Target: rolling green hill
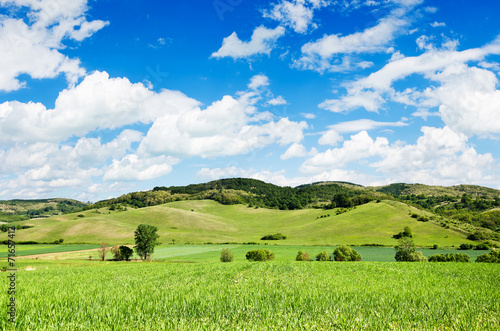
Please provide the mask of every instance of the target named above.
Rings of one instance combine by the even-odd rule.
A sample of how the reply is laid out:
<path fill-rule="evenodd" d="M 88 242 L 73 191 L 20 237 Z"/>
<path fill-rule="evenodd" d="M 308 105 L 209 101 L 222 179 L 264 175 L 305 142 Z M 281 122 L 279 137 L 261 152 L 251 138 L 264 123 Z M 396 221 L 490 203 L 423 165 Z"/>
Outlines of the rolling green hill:
<path fill-rule="evenodd" d="M 54 199 L 22 200 L 18 199 L 14 200 L 0 200 L 0 222 L 13 222 L 38 217 L 46 217 L 74 211 L 79 210 L 86 206 L 87 204 L 75 200 L 69 199 L 56 198 Z"/>
<path fill-rule="evenodd" d="M 212 200 L 186 200 L 149 207 L 122 211 L 110 211 L 106 208 L 89 210 L 75 214 L 62 215 L 45 219 L 32 220 L 23 222 L 35 227 L 16 232 L 16 240 L 25 241 L 51 242 L 63 237 L 65 243 L 87 243 L 132 244 L 134 240 L 133 232 L 141 222 L 159 227 L 160 241 L 165 244 L 174 241 L 178 243 L 197 243 L 250 242 L 265 243 L 259 239 L 265 235 L 281 232 L 287 236 L 286 240 L 272 241 L 268 244 L 307 245 L 335 245 L 339 244 L 358 245 L 369 244 L 394 245 L 398 242 L 391 237 L 402 230 L 406 226 L 410 226 L 414 234 L 414 239 L 417 245 L 428 246 L 436 244 L 440 246 L 457 246 L 463 243 L 473 243 L 466 239 L 466 233 L 452 228 L 447 229 L 434 221 L 420 222 L 410 216 L 411 212 L 429 216 L 428 213 L 395 201 L 371 202 L 357 207 L 339 215 L 335 215 L 338 209 L 326 210 L 312 208 L 288 211 L 260 208 L 251 208 L 245 205 L 224 205 Z"/>

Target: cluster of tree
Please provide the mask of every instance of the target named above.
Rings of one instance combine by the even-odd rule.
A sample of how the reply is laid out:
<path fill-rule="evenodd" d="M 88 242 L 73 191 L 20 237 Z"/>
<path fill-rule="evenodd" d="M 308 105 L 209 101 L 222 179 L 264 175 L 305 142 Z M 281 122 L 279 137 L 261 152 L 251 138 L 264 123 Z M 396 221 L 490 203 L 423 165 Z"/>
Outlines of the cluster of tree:
<path fill-rule="evenodd" d="M 400 232 L 399 233 L 392 236 L 392 238 L 398 239 L 405 238 L 412 238 L 413 236 L 411 228 L 408 226 L 407 225 L 404 229 L 404 231 Z"/>
<path fill-rule="evenodd" d="M 398 262 L 423 262 L 427 260 L 420 251 L 416 251 L 416 247 L 413 241 L 410 237 L 404 237 L 399 239 L 399 243 L 395 248 L 396 252 L 395 259 Z"/>
<path fill-rule="evenodd" d="M 274 253 L 273 253 L 266 249 L 255 249 L 257 250 L 252 250 L 247 252 L 246 255 L 246 259 L 250 261 L 270 261 L 274 259 L 275 257 Z"/>
<path fill-rule="evenodd" d="M 267 235 L 262 237 L 261 240 L 285 240 L 287 237 L 284 235 L 280 233 L 276 233 L 278 234 Z"/>
<path fill-rule="evenodd" d="M 206 183 L 183 186 L 155 187 L 151 192 L 140 192 L 130 193 L 117 198 L 99 202 L 87 208 L 99 208 L 119 204 L 139 208 L 174 201 L 188 199 L 211 199 L 224 204 L 247 204 L 251 207 L 273 208 L 283 210 L 290 210 L 301 209 L 314 202 L 325 201 L 330 208 L 341 207 L 350 207 L 366 203 L 376 198 L 353 184 L 346 186 L 335 183 L 330 183 L 323 185 L 306 185 L 295 188 L 278 186 L 254 179 L 238 178 L 230 178 L 213 181 Z"/>
<path fill-rule="evenodd" d="M 491 251 L 490 253 L 481 255 L 477 257 L 476 262 L 491 263 L 500 263 L 500 252 L 498 251 Z"/>
<path fill-rule="evenodd" d="M 471 259 L 469 255 L 462 253 L 457 253 L 453 254 L 451 253 L 448 253 L 444 254 L 436 254 L 429 257 L 428 261 L 431 262 L 471 262 Z"/>
<path fill-rule="evenodd" d="M 296 261 L 309 261 L 311 260 L 310 256 L 307 252 L 299 251 L 296 257 Z"/>
<path fill-rule="evenodd" d="M 334 256 L 335 261 L 361 261 L 362 258 L 360 254 L 354 249 L 348 246 L 342 245 L 344 246 L 341 246 L 337 247 L 333 254 Z"/>

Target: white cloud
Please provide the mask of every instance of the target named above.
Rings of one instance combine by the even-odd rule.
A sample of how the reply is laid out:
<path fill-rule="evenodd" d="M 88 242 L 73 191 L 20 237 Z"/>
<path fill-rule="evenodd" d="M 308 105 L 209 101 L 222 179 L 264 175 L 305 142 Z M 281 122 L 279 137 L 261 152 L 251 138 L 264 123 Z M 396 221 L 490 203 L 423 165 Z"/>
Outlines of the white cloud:
<path fill-rule="evenodd" d="M 264 17 L 278 21 L 285 26 L 291 27 L 295 32 L 303 34 L 318 27 L 314 22 L 313 24 L 314 10 L 329 5 L 329 1 L 319 0 L 312 1 L 304 0 L 296 0 L 288 1 L 282 0 L 281 2 L 273 5 L 271 10 L 264 12 Z"/>
<path fill-rule="evenodd" d="M 346 84 L 347 94 L 337 99 L 326 100 L 318 106 L 333 112 L 347 112 L 359 108 L 364 108 L 369 111 L 377 112 L 385 103 L 389 99 L 414 105 L 425 103 L 435 103 L 436 99 L 432 100 L 428 99 L 429 90 L 422 92 L 409 90 L 410 93 L 394 91 L 393 83 L 414 74 L 419 74 L 428 79 L 436 79 L 436 73 L 447 68 L 473 61 L 481 61 L 489 54 L 500 54 L 500 37 L 493 42 L 482 47 L 460 51 L 456 51 L 457 42 L 452 40 L 446 40 L 441 49 L 437 49 L 432 45 L 427 45 L 421 38 L 421 46 L 428 51 L 416 57 L 399 57 L 385 65 L 382 69 L 356 81 Z M 423 100 L 415 100 L 416 97 Z"/>
<path fill-rule="evenodd" d="M 301 113 L 300 115 L 307 119 L 315 119 L 316 117 L 316 115 L 312 113 Z"/>
<path fill-rule="evenodd" d="M 21 103 L 16 101 L 0 104 L 0 142 L 4 144 L 10 144 L 22 142 L 57 142 L 62 141 L 72 136 L 82 137 L 89 132 L 98 129 L 115 129 L 132 123 L 150 123 L 166 113 L 178 114 L 185 109 L 191 109 L 199 105 L 198 101 L 189 98 L 180 92 L 164 90 L 158 93 L 153 92 L 140 83 L 132 84 L 127 78 L 110 78 L 106 72 L 95 72 L 84 79 L 78 86 L 62 91 L 56 101 L 54 109 L 49 110 L 39 103 Z"/>
<path fill-rule="evenodd" d="M 108 181 L 141 181 L 154 179 L 169 174 L 172 170 L 172 166 L 179 163 L 180 159 L 164 156 L 160 156 L 152 158 L 141 158 L 135 154 L 129 154 L 121 160 L 114 160 L 104 174 L 103 180 Z"/>
<path fill-rule="evenodd" d="M 334 169 L 341 168 L 354 161 L 368 158 L 374 156 L 379 155 L 390 146 L 389 145 L 388 139 L 379 137 L 374 141 L 365 130 L 355 135 L 352 135 L 350 140 L 345 141 L 342 148 L 328 149 L 327 151 L 319 153 L 306 161 L 300 166 L 300 171 L 307 174 L 315 174 Z"/>
<path fill-rule="evenodd" d="M 307 151 L 305 147 L 301 144 L 297 143 L 293 143 L 280 157 L 281 160 L 286 160 L 292 158 L 301 157 L 312 156 L 317 154 L 317 150 L 313 147 L 310 151 Z"/>
<path fill-rule="evenodd" d="M 394 39 L 405 32 L 405 30 L 410 24 L 410 20 L 405 17 L 408 11 L 414 4 L 398 1 L 398 4 L 402 6 L 395 9 L 387 16 L 380 19 L 375 26 L 367 28 L 362 31 L 343 36 L 339 34 L 326 35 L 320 39 L 313 42 L 307 43 L 301 47 L 302 57 L 294 62 L 294 66 L 300 69 L 309 70 L 315 70 L 321 72 L 330 71 L 334 72 L 348 70 L 354 67 L 366 68 L 374 64 L 370 62 L 362 61 L 359 63 L 352 63 L 351 54 L 376 53 L 385 52 Z M 419 1 L 412 1 L 416 3 Z"/>
<path fill-rule="evenodd" d="M 431 26 L 435 28 L 438 27 L 445 27 L 446 25 L 446 23 L 442 22 L 438 22 L 436 21 L 432 23 Z"/>
<path fill-rule="evenodd" d="M 267 104 L 274 106 L 282 105 L 286 105 L 288 104 L 286 100 L 281 96 L 279 96 L 277 97 L 272 99 L 267 102 Z"/>
<path fill-rule="evenodd" d="M 269 55 L 272 50 L 275 46 L 277 40 L 286 33 L 283 27 L 279 26 L 274 29 L 269 29 L 263 26 L 260 26 L 254 30 L 250 41 L 246 42 L 241 41 L 235 31 L 229 36 L 223 39 L 222 47 L 216 52 L 212 53 L 211 57 L 218 58 L 227 57 L 231 57 L 234 59 L 249 58 L 255 55 L 265 54 Z"/>
<path fill-rule="evenodd" d="M 429 97 L 434 98 L 440 104 L 439 109 L 439 113 L 442 119 L 451 129 L 469 136 L 475 135 L 500 137 L 500 90 L 497 89 L 498 83 L 497 77 L 493 72 L 486 70 L 461 64 L 447 67 L 444 71 L 435 75 L 433 79 L 441 82 L 441 86 L 428 94 Z"/>
<path fill-rule="evenodd" d="M 263 75 L 256 75 L 252 77 L 248 86 L 250 89 L 255 90 L 259 89 L 260 87 L 264 87 L 269 85 L 269 80 L 267 76 Z"/>
<path fill-rule="evenodd" d="M 18 77 L 24 73 L 36 79 L 54 78 L 61 74 L 65 74 L 68 82 L 73 85 L 85 74 L 85 70 L 80 65 L 79 59 L 72 59 L 62 54 L 59 50 L 65 48 L 63 41 L 69 39 L 81 41 L 89 37 L 109 23 L 97 20 L 88 22 L 85 16 L 87 9 L 87 0 L 79 0 L 62 2 L 49 0 L 38 1 L 32 0 L 1 0 L 0 5 L 17 9 L 23 18 L 16 18 L 0 17 L 0 75 L 0 91 L 11 91 L 19 89 L 25 86 L 25 82 L 20 81 Z M 28 8 L 26 13 L 21 7 Z"/>
<path fill-rule="evenodd" d="M 415 144 L 405 144 L 399 141 L 390 146 L 386 138 L 379 137 L 374 140 L 364 131 L 352 136 L 350 140 L 344 142 L 342 147 L 334 149 L 329 149 L 310 158 L 303 163 L 300 169 L 304 174 L 315 175 L 337 169 L 341 169 L 354 162 L 358 165 L 367 164 L 381 174 L 391 182 L 421 182 L 433 185 L 452 185 L 458 183 L 491 184 L 492 179 L 498 174 L 495 161 L 490 153 L 478 154 L 476 150 L 467 144 L 467 137 L 463 134 L 455 132 L 448 127 L 441 128 L 423 127 L 421 136 Z"/>

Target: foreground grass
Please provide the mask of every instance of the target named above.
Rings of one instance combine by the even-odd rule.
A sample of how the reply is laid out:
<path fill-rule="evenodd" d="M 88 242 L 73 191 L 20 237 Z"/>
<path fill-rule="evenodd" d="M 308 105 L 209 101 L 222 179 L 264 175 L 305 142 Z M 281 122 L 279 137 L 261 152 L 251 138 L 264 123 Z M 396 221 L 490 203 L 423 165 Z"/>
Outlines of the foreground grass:
<path fill-rule="evenodd" d="M 147 263 L 123 263 L 78 261 L 62 262 L 36 261 L 19 261 L 17 302 L 18 314 L 17 329 L 22 330 L 231 330 L 239 329 L 254 330 L 302 329 L 315 330 L 498 330 L 500 326 L 500 288 L 499 266 L 486 264 L 422 263 L 360 263 L 280 262 L 254 263 L 247 262 L 182 264 L 161 262 Z M 0 328 L 7 329 L 9 323 L 3 313 Z M 7 302 L 7 291 L 0 291 L 1 302 Z M 34 271 L 24 271 L 27 262 Z"/>

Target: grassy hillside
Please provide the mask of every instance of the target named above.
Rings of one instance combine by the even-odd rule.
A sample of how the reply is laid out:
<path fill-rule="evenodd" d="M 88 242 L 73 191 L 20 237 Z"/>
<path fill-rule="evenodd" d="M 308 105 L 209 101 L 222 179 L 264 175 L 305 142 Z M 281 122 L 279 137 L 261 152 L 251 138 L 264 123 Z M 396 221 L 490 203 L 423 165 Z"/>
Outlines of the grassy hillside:
<path fill-rule="evenodd" d="M 134 240 L 133 233 L 140 223 L 156 225 L 159 229 L 161 243 L 195 243 L 250 242 L 265 243 L 259 239 L 265 235 L 280 232 L 289 237 L 285 240 L 268 242 L 272 244 L 301 245 L 334 245 L 341 244 L 358 245 L 369 244 L 394 245 L 397 241 L 391 237 L 408 225 L 412 228 L 416 245 L 457 246 L 468 241 L 465 234 L 451 229 L 446 229 L 433 222 L 420 222 L 410 217 L 409 213 L 427 213 L 395 201 L 372 202 L 355 208 L 343 214 L 336 215 L 336 210 L 306 209 L 290 211 L 283 211 L 272 209 L 252 208 L 242 205 L 225 205 L 209 200 L 191 200 L 173 202 L 157 206 L 121 211 L 110 211 L 104 208 L 97 210 L 89 210 L 75 214 L 62 215 L 46 219 L 30 220 L 22 223 L 35 226 L 33 228 L 17 231 L 16 240 L 30 240 L 44 242 L 49 242 L 62 238 L 68 243 L 82 242 L 89 243 L 132 244 Z"/>
<path fill-rule="evenodd" d="M 0 222 L 11 222 L 29 219 L 30 218 L 51 216 L 74 211 L 79 210 L 86 206 L 87 204 L 71 199 L 66 199 L 57 198 L 53 199 L 25 200 L 0 200 Z"/>

